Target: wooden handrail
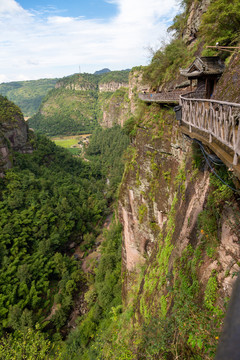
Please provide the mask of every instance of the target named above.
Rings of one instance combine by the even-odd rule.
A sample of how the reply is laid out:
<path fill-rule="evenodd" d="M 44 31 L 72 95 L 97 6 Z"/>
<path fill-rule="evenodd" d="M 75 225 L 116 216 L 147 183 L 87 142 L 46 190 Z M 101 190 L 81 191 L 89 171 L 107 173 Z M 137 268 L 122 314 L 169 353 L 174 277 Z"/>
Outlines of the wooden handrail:
<path fill-rule="evenodd" d="M 185 95 L 180 95 L 180 99 L 191 100 L 197 101 L 208 102 L 208 103 L 210 102 L 218 104 L 234 106 L 240 108 L 240 104 L 236 103 L 226 102 L 227 101 L 222 101 L 211 99 L 206 99 L 200 98 L 202 99 L 195 97 L 197 98 L 191 98 L 187 97 L 187 95 L 197 93 L 193 92 L 190 92 L 192 93 L 183 94 Z"/>
<path fill-rule="evenodd" d="M 189 131 L 192 132 L 192 128 L 197 129 L 209 135 L 208 141 L 210 144 L 213 140 L 213 137 L 232 150 L 234 154 L 233 159 L 233 165 L 237 165 L 240 154 L 240 104 L 208 99 L 200 99 L 187 97 L 191 94 L 180 95 L 180 104 L 182 107 L 182 122 L 189 126 Z"/>

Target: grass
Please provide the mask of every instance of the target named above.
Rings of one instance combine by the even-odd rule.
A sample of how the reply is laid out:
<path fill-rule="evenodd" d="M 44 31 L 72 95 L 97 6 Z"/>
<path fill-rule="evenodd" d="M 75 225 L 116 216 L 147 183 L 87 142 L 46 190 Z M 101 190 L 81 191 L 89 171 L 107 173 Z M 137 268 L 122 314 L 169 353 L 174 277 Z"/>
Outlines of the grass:
<path fill-rule="evenodd" d="M 69 149 L 70 152 L 74 155 L 79 154 L 80 150 L 79 142 L 80 140 L 84 140 L 89 134 L 84 135 L 68 136 L 52 137 L 51 139 L 56 145 Z"/>

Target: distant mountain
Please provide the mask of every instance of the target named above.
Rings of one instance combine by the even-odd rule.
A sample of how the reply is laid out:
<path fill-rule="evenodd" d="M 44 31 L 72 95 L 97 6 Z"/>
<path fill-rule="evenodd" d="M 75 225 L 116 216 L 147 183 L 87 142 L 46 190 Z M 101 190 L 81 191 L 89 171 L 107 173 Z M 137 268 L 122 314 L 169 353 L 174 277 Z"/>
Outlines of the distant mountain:
<path fill-rule="evenodd" d="M 20 81 L 5 83 L 0 84 L 0 95 L 5 96 L 19 106 L 23 112 L 24 116 L 29 117 L 34 115 L 38 110 L 43 98 L 45 97 L 49 90 L 53 89 L 58 79 L 39 79 L 41 80 Z"/>
<path fill-rule="evenodd" d="M 104 83 L 116 82 L 119 83 L 128 83 L 129 71 L 130 70 L 123 70 L 119 71 L 111 71 L 107 73 L 103 74 L 99 80 L 99 84 Z"/>
<path fill-rule="evenodd" d="M 70 77 L 65 77 L 59 80 L 54 89 L 50 90 L 44 98 L 37 114 L 28 120 L 29 126 L 40 133 L 46 134 L 50 136 L 57 135 L 69 135 L 83 133 L 91 133 L 97 126 L 97 117 L 98 77 L 92 74 L 85 74 L 76 74 Z"/>
<path fill-rule="evenodd" d="M 111 113 L 116 113 L 115 108 L 121 99 L 127 96 L 128 79 L 129 75 L 129 71 L 110 71 L 99 75 L 83 73 L 84 74 L 75 74 L 61 79 L 56 83 L 55 88 L 48 92 L 42 102 L 38 112 L 34 116 L 29 119 L 29 126 L 38 132 L 44 134 L 51 136 L 58 135 L 70 135 L 84 133 L 92 133 L 95 128 L 102 122 L 103 113 L 108 107 L 112 95 L 116 93 L 116 97 L 113 102 L 114 104 Z M 117 115 L 112 116 L 115 124 Z M 126 89 L 120 92 L 120 88 Z"/>
<path fill-rule="evenodd" d="M 107 68 L 105 68 L 101 70 L 95 72 L 94 75 L 100 75 L 106 73 L 111 72 L 111 70 Z"/>

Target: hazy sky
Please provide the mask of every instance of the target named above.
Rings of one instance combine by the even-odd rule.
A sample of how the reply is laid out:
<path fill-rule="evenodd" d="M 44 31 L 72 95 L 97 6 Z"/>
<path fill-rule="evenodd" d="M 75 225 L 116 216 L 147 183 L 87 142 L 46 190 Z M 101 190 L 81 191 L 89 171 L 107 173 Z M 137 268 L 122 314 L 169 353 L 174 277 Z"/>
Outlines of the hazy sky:
<path fill-rule="evenodd" d="M 146 65 L 149 61 L 149 46 L 156 50 L 160 45 L 162 40 L 167 40 L 166 30 L 178 9 L 179 0 L 53 0 L 0 0 L 0 82 L 56 77 L 60 77 L 78 72 L 92 72 L 107 67 L 111 70 L 119 70 L 129 68 L 138 65 Z"/>

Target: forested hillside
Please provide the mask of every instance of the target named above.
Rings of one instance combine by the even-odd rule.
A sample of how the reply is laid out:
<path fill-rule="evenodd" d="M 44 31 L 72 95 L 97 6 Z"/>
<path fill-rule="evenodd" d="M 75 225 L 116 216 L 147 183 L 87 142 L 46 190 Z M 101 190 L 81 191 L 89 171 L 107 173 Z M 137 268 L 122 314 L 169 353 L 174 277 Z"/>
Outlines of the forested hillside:
<path fill-rule="evenodd" d="M 21 81 L 5 83 L 0 84 L 0 94 L 7 97 L 8 99 L 12 101 L 20 107 L 25 117 L 29 117 L 34 115 L 38 110 L 42 100 L 50 89 L 54 88 L 55 85 L 58 79 L 43 79 L 39 80 Z"/>
<path fill-rule="evenodd" d="M 128 83 L 128 79 L 129 73 L 130 70 L 123 70 L 121 71 L 113 71 L 106 73 L 102 74 L 100 78 L 99 83 L 107 83 L 111 82 L 124 83 Z"/>
<path fill-rule="evenodd" d="M 128 79 L 129 71 L 114 71 L 98 75 L 86 74 L 78 74 L 60 79 L 56 85 L 56 89 L 50 91 L 44 99 L 38 113 L 29 120 L 29 125 L 39 133 L 51 136 L 56 135 L 68 135 L 92 133 L 94 129 L 98 127 L 98 124 L 102 122 L 103 116 L 103 112 L 106 106 L 105 102 L 119 87 L 128 86 Z M 118 124 L 117 119 L 113 123 Z M 101 87 L 103 88 L 101 93 Z"/>
<path fill-rule="evenodd" d="M 90 133 L 98 126 L 96 117 L 97 99 L 97 90 L 81 90 L 77 91 L 62 87 L 59 88 L 50 91 L 43 101 L 41 105 L 40 111 L 29 120 L 29 126 L 39 133 L 49 135 L 47 136 L 60 135 L 68 135 Z"/>
<path fill-rule="evenodd" d="M 52 348 L 44 339 L 47 335 L 57 339 L 67 333 L 67 320 L 74 306 L 76 295 L 86 290 L 86 276 L 82 271 L 80 258 L 72 255 L 79 244 L 84 249 L 86 255 L 93 245 L 95 239 L 100 233 L 103 220 L 109 212 L 108 206 L 112 201 L 123 171 L 122 154 L 128 143 L 128 136 L 123 133 L 120 127 L 102 131 L 93 137 L 88 153 L 90 158 L 94 156 L 94 160 L 87 163 L 73 157 L 65 150 L 43 137 L 33 138 L 33 154 L 24 154 L 14 153 L 14 167 L 6 172 L 5 177 L 0 180 L 0 220 L 0 240 L 1 256 L 0 261 L 1 313 L 1 325 L 0 332 L 3 337 L 0 348 L 0 358 L 11 359 L 20 355 L 21 338 L 27 338 L 29 343 L 21 350 L 29 359 L 37 350 L 44 359 Z M 6 106 L 6 113 L 1 113 L 2 123 L 15 116 L 14 112 L 9 113 Z M 109 144 L 113 150 L 109 157 Z M 30 334 L 27 330 L 31 328 L 35 330 Z M 71 243 L 75 244 L 73 249 Z"/>

